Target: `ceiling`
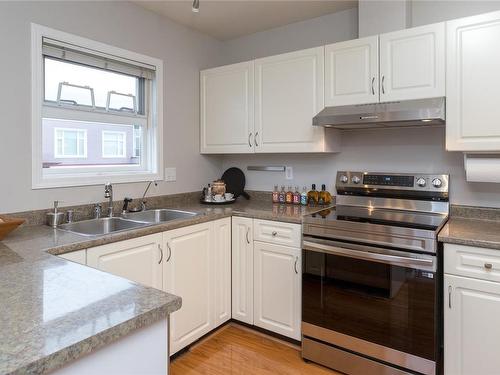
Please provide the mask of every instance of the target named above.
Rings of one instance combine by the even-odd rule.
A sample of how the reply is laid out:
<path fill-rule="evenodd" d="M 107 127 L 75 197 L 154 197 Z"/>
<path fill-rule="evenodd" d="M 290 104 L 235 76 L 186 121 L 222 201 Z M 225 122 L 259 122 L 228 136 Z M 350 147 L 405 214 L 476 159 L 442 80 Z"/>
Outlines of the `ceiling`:
<path fill-rule="evenodd" d="M 255 0 L 251 1 L 245 0 L 200 0 L 200 13 L 191 12 L 192 0 L 165 0 L 163 1 L 134 1 L 134 3 L 184 25 L 220 40 L 227 40 L 284 25 L 348 9 L 357 7 L 358 0 Z"/>

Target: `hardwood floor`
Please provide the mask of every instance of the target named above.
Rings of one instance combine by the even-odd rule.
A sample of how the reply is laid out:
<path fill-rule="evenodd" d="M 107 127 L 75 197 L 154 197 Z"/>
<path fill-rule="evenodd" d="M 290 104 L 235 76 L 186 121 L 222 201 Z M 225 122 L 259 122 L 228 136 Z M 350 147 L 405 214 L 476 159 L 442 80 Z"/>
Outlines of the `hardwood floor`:
<path fill-rule="evenodd" d="M 171 364 L 171 375 L 243 375 L 247 374 L 258 375 L 334 375 L 338 373 L 318 365 L 304 362 L 301 358 L 298 348 L 278 340 L 236 325 L 230 324 L 175 359 Z"/>

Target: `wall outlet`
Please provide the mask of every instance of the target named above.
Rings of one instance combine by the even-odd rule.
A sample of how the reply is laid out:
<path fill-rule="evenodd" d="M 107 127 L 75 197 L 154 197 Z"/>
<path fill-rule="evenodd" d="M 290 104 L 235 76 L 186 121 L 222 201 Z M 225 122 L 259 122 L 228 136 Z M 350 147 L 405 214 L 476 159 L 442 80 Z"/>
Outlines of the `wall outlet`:
<path fill-rule="evenodd" d="M 285 169 L 285 176 L 286 180 L 293 180 L 293 168 L 290 166 L 286 166 Z"/>
<path fill-rule="evenodd" d="M 169 168 L 165 168 L 165 175 L 164 180 L 168 182 L 172 182 L 176 181 L 176 168 L 174 167 L 167 167 Z"/>

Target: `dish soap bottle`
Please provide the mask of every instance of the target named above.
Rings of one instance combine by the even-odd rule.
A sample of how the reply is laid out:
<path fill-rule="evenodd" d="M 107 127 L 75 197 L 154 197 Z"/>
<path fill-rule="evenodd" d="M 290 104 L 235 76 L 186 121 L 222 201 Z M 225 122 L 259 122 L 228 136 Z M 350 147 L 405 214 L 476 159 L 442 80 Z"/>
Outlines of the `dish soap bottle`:
<path fill-rule="evenodd" d="M 319 194 L 317 190 L 316 189 L 316 185 L 314 184 L 312 184 L 312 188 L 308 193 L 307 195 L 308 199 L 308 204 L 313 206 L 317 204 L 318 204 L 319 198 Z"/>
<path fill-rule="evenodd" d="M 293 196 L 292 187 L 290 186 L 289 185 L 288 190 L 286 193 L 286 197 L 285 200 L 287 204 L 292 204 L 293 202 Z"/>
<path fill-rule="evenodd" d="M 304 185 L 302 193 L 300 195 L 300 204 L 304 206 L 306 206 L 308 201 L 307 190 L 307 189 Z"/>
<path fill-rule="evenodd" d="M 279 193 L 278 197 L 279 203 L 285 203 L 286 194 L 285 191 L 285 187 L 283 186 L 281 186 L 281 191 Z"/>
<path fill-rule="evenodd" d="M 278 185 L 275 185 L 272 194 L 272 202 L 275 203 L 279 203 L 279 196 Z"/>
<path fill-rule="evenodd" d="M 326 185 L 324 184 L 322 184 L 321 192 L 319 194 L 320 199 L 319 197 L 320 204 L 327 205 L 332 203 L 332 198 L 331 194 L 327 191 L 326 190 Z"/>
<path fill-rule="evenodd" d="M 299 193 L 299 189 L 297 185 L 295 188 L 295 191 L 293 195 L 293 203 L 294 205 L 298 205 L 300 204 L 300 200 L 301 194 Z"/>

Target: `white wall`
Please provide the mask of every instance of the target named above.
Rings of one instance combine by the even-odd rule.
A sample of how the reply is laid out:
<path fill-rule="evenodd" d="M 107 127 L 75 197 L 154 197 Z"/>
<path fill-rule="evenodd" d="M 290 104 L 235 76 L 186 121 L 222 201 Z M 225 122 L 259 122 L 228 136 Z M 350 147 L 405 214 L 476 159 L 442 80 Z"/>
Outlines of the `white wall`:
<path fill-rule="evenodd" d="M 95 202 L 104 200 L 102 186 L 57 189 L 31 190 L 30 93 L 30 21 L 162 59 L 165 65 L 164 94 L 164 151 L 165 167 L 177 167 L 177 183 L 163 182 L 151 191 L 152 195 L 199 190 L 206 182 L 220 175 L 221 160 L 217 157 L 207 157 L 199 155 L 199 70 L 222 64 L 220 42 L 185 28 L 131 3 L 119 2 L 0 2 L 0 36 L 2 84 L 0 90 L 0 127 L 1 131 L 0 146 L 0 212 L 9 212 L 50 207 L 55 199 L 63 201 L 63 205 Z M 115 199 L 121 199 L 125 196 L 137 197 L 142 195 L 145 183 L 115 185 Z"/>
<path fill-rule="evenodd" d="M 466 183 L 464 174 L 462 154 L 446 152 L 444 148 L 444 129 L 420 129 L 361 131 L 343 132 L 341 153 L 334 155 L 284 155 L 224 156 L 223 167 L 238 166 L 244 170 L 247 177 L 247 189 L 271 190 L 275 184 L 299 186 L 326 183 L 332 192 L 337 170 L 344 170 L 348 169 L 361 170 L 404 172 L 408 171 L 446 173 L 451 174 L 451 202 L 457 204 L 500 207 L 500 184 L 476 183 Z M 225 63 L 232 63 L 275 54 L 356 38 L 357 30 L 352 27 L 357 23 L 357 11 L 351 10 L 254 34 L 227 42 L 224 47 L 226 58 Z M 500 2 L 466 1 L 421 1 L 413 0 L 411 13 L 413 25 L 419 25 L 500 9 Z M 291 165 L 294 169 L 294 181 L 286 181 L 282 173 L 245 171 L 248 165 L 269 165 Z"/>

